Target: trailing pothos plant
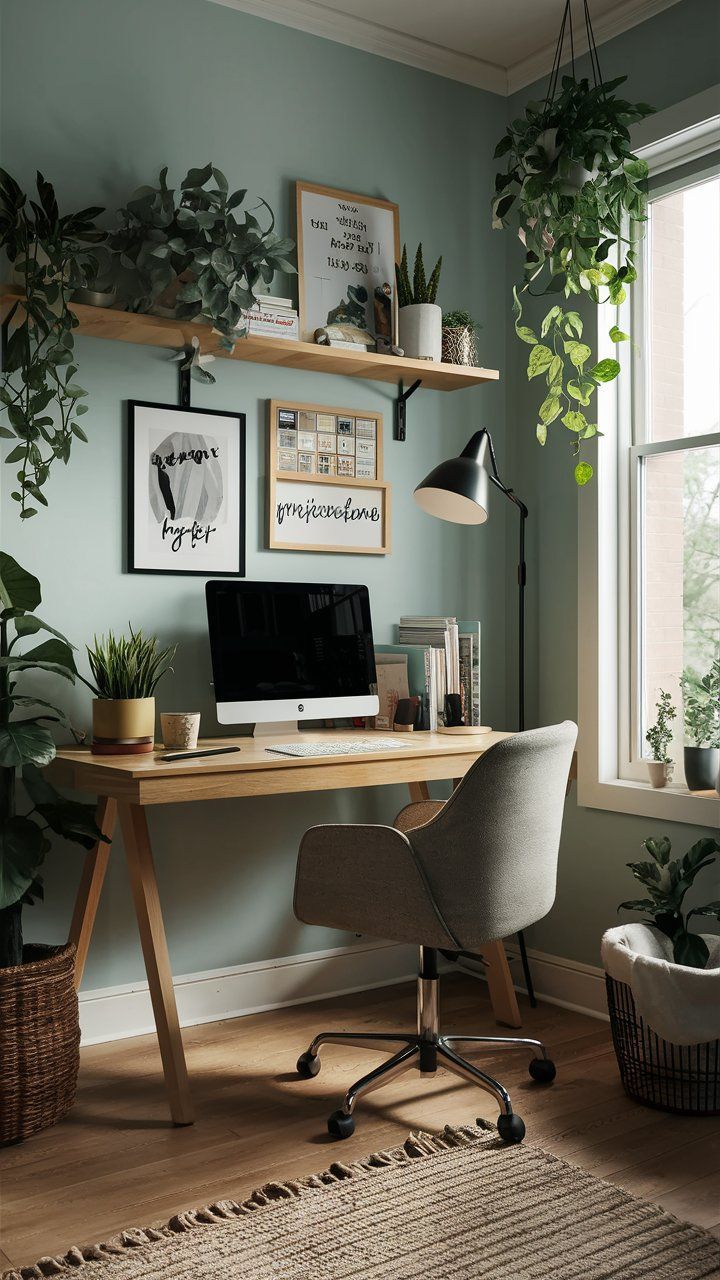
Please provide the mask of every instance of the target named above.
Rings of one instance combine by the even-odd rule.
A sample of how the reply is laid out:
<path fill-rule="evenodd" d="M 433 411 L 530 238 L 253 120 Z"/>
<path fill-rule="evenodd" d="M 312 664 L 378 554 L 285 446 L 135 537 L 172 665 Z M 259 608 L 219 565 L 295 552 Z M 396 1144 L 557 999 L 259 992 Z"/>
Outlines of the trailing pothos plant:
<path fill-rule="evenodd" d="M 644 847 L 653 860 L 627 864 L 635 877 L 649 894 L 647 898 L 622 902 L 617 909 L 645 913 L 651 917 L 644 922 L 671 939 L 675 964 L 704 969 L 710 956 L 708 946 L 701 936 L 689 930 L 689 921 L 694 915 L 720 921 L 720 901 L 713 901 L 683 913 L 684 898 L 702 869 L 713 864 L 720 849 L 718 841 L 712 837 L 700 838 L 681 859 L 671 859 L 671 842 L 668 837 L 657 840 L 651 838 L 644 840 Z"/>
<path fill-rule="evenodd" d="M 38 200 L 29 199 L 7 171 L 0 169 L 0 244 L 19 273 L 24 287 L 24 297 L 15 304 L 0 380 L 1 437 L 19 440 L 6 456 L 6 462 L 18 468 L 12 498 L 19 503 L 22 520 L 37 515 L 38 506 L 48 506 L 43 490 L 55 460 L 68 464 L 73 440 L 88 440 L 79 420 L 87 411 L 86 392 L 75 379 L 74 332 L 79 322 L 68 304 L 75 289 L 92 285 L 98 266 L 90 250 L 104 239 L 106 234 L 95 226 L 95 218 L 104 211 L 98 207 L 86 208 L 75 214 L 60 215 L 53 187 L 38 171 L 36 180 Z"/>
<path fill-rule="evenodd" d="M 41 770 L 53 760 L 56 750 L 50 725 L 72 728 L 63 710 L 27 690 L 26 679 L 40 673 L 52 673 L 74 683 L 76 673 L 72 647 L 63 636 L 36 614 L 42 598 L 39 581 L 8 555 L 0 551 L 0 968 L 22 964 L 22 936 L 21 915 L 23 906 L 42 898 L 41 865 L 51 846 L 49 831 L 89 849 L 103 837 L 96 825 L 93 806 L 66 799 L 46 779 Z M 41 631 L 50 637 L 28 649 L 24 644 Z M 18 782 L 23 784 L 21 800 Z"/>
<path fill-rule="evenodd" d="M 584 486 L 594 474 L 590 463 L 580 458 L 582 442 L 600 434 L 588 410 L 599 385 L 616 379 L 621 367 L 616 359 L 593 360 L 592 347 L 583 340 L 583 323 L 578 311 L 556 302 L 544 317 L 539 334 L 523 322 L 521 295 L 561 294 L 621 305 L 636 277 L 636 239 L 646 216 L 646 163 L 631 153 L 629 126 L 652 112 L 648 104 L 632 104 L 613 95 L 626 76 L 590 87 L 589 80 L 563 76 L 560 91 L 544 102 L 528 102 L 524 117 L 514 119 L 495 150 L 495 158 L 507 156 L 507 171 L 496 176 L 492 226 L 503 229 L 517 216 L 519 237 L 525 248 L 524 278 L 520 289 L 514 288 L 515 329 L 519 338 L 530 346 L 527 379 L 543 378 L 544 394 L 538 411 L 537 440 L 544 446 L 550 425 L 558 419 L 572 435 L 576 482 Z M 626 342 L 630 336 L 614 325 L 609 334 L 614 343 Z"/>
<path fill-rule="evenodd" d="M 121 226 L 109 237 L 109 246 L 118 256 L 120 265 L 131 273 L 133 292 L 131 310 L 150 311 L 165 295 L 177 318 L 200 318 L 212 324 L 220 335 L 220 345 L 229 352 L 246 328 L 242 313 L 256 303 L 260 284 L 269 285 L 277 271 L 294 274 L 296 270 L 289 257 L 295 246 L 294 241 L 276 236 L 274 215 L 266 200 L 259 198 L 257 208 L 265 212 L 265 227 L 250 209 L 239 212 L 248 194 L 244 188 L 230 193 L 226 176 L 210 163 L 202 168 L 191 168 L 177 189 L 167 186 L 167 166 L 160 171 L 158 187 L 140 187 L 120 212 Z M 191 374 L 205 383 L 215 381 L 209 371 L 196 362 Z"/>

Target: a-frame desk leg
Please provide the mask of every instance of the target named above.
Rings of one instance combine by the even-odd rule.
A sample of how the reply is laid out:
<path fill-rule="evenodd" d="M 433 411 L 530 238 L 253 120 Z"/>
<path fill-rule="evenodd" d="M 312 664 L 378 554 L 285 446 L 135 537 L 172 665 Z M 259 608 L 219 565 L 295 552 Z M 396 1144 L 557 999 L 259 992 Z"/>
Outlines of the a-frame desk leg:
<path fill-rule="evenodd" d="M 118 807 L 135 907 L 172 1118 L 176 1125 L 192 1124 L 194 1116 L 165 933 L 145 812 L 141 806 L 121 802 Z"/>
<path fill-rule="evenodd" d="M 76 899 L 69 934 L 69 942 L 76 946 L 76 956 L 74 982 L 77 990 L 80 986 L 109 858 L 112 838 L 117 819 L 117 802 L 109 797 L 101 797 L 98 802 L 96 817 L 97 826 L 107 839 L 98 841 L 94 848 L 87 852 Z"/>
<path fill-rule="evenodd" d="M 483 945 L 482 958 L 485 964 L 491 1004 L 496 1021 L 514 1028 L 520 1027 L 522 1022 L 516 995 L 502 939 Z M 426 781 L 408 783 L 411 802 L 415 802 L 429 799 L 429 789 Z M 459 780 L 453 780 L 456 786 Z"/>

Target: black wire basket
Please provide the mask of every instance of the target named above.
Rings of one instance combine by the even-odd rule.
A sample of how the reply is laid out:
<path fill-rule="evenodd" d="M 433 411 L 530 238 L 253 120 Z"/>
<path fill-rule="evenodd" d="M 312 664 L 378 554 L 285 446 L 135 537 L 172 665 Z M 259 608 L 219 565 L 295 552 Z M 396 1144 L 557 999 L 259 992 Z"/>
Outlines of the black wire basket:
<path fill-rule="evenodd" d="M 646 1106 L 679 1114 L 708 1116 L 720 1114 L 720 1040 L 687 1046 L 676 1045 L 661 1038 L 649 1028 L 637 1011 L 630 986 L 606 975 L 607 998 L 614 1046 L 623 1086 L 630 1097 Z"/>

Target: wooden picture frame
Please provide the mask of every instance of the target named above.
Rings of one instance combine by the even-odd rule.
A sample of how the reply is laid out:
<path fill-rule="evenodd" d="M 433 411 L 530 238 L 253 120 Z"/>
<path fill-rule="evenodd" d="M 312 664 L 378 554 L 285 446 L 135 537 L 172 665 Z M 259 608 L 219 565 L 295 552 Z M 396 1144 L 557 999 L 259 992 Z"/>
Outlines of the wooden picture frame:
<path fill-rule="evenodd" d="M 268 401 L 267 447 L 268 487 L 267 520 L 267 545 L 268 549 L 349 554 L 385 555 L 390 553 L 390 484 L 383 479 L 383 414 L 340 407 L 273 399 Z M 336 466 L 342 459 L 355 460 L 353 454 L 319 448 L 319 437 L 334 434 L 338 446 L 341 438 L 364 442 L 374 438 L 375 450 L 374 475 L 357 476 L 336 471 L 321 472 L 316 468 L 321 455 L 335 456 Z M 293 431 L 298 438 L 314 431 L 317 438 L 315 449 L 290 448 L 289 433 Z M 315 453 L 315 470 L 299 469 L 300 455 Z M 352 432 L 329 431 L 331 418 L 337 426 L 352 423 Z M 365 425 L 361 436 L 356 434 L 358 422 Z"/>
<path fill-rule="evenodd" d="M 365 285 L 369 296 L 365 304 L 366 328 L 375 336 L 382 332 L 384 303 L 375 310 L 375 290 L 389 286 L 390 330 L 387 349 L 397 342 L 397 303 L 395 265 L 400 259 L 399 206 L 393 202 L 301 181 L 296 181 L 296 239 L 297 243 L 300 341 L 314 342 L 315 329 L 326 326 L 331 315 L 344 301 L 350 308 L 358 305 L 347 295 L 349 286 Z M 323 275 L 319 276 L 319 261 L 323 260 Z M 351 323 L 360 322 L 358 315 Z"/>
<path fill-rule="evenodd" d="M 134 573 L 197 576 L 245 577 L 245 509 L 246 503 L 245 414 L 143 401 L 128 401 L 127 496 L 127 572 Z M 191 467 L 193 474 L 190 483 L 180 480 L 181 471 Z M 157 463 L 158 449 L 164 447 L 165 466 Z M 207 483 L 201 479 L 202 469 L 208 470 Z"/>

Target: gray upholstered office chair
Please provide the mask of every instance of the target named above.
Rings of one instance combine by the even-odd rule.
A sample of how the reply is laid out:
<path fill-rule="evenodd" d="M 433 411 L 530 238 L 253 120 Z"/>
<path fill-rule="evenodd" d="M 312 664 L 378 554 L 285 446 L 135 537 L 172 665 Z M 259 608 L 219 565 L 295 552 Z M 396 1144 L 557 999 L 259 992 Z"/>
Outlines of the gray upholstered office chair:
<path fill-rule="evenodd" d="M 319 1048 L 329 1043 L 397 1051 L 392 1056 L 349 1088 L 342 1107 L 328 1118 L 330 1135 L 347 1138 L 354 1130 L 353 1112 L 358 1098 L 413 1067 L 430 1074 L 440 1065 L 488 1090 L 502 1107 L 497 1130 L 504 1142 L 521 1142 L 526 1130 L 502 1085 L 456 1052 L 461 1043 L 531 1049 L 530 1076 L 539 1083 L 551 1083 L 556 1073 L 542 1042 L 526 1038 L 440 1034 L 437 952 L 481 952 L 483 944 L 512 935 L 546 915 L 554 900 L 563 807 L 577 729 L 571 721 L 559 725 L 521 733 L 495 744 L 473 765 L 447 802 L 421 802 L 403 809 L 394 828 L 376 825 L 328 825 L 311 828 L 300 843 L 293 905 L 299 920 L 420 946 L 416 1033 L 320 1033 L 298 1060 L 297 1069 L 302 1078 L 314 1077 L 320 1069 Z"/>

